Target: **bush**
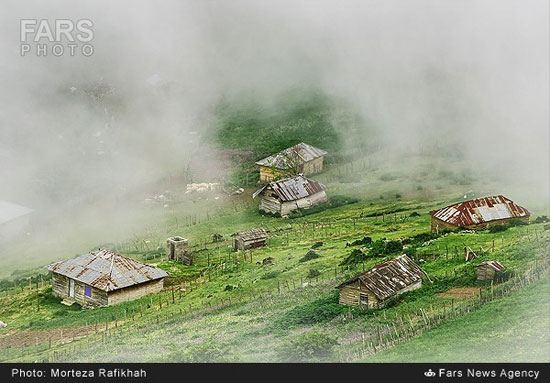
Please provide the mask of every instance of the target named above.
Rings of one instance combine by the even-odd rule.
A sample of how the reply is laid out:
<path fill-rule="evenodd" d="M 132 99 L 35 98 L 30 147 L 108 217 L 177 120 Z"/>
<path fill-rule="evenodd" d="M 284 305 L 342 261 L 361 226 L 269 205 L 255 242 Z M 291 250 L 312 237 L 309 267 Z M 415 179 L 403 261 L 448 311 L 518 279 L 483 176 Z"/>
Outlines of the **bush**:
<path fill-rule="evenodd" d="M 274 271 L 276 270 L 268 272 L 261 276 L 261 279 L 271 279 L 276 277 L 282 272 L 278 271 Z"/>
<path fill-rule="evenodd" d="M 289 329 L 297 327 L 301 325 L 308 325 L 327 322 L 341 314 L 346 313 L 348 308 L 338 303 L 339 297 L 339 291 L 334 291 L 328 296 L 304 305 L 294 307 L 274 322 L 274 327 L 285 329 Z"/>
<path fill-rule="evenodd" d="M 409 217 L 417 217 L 421 215 L 419 213 L 415 211 L 415 212 L 410 213 Z"/>
<path fill-rule="evenodd" d="M 308 273 L 307 278 L 316 278 L 316 277 L 321 275 L 321 273 L 316 269 L 310 269 Z"/>
<path fill-rule="evenodd" d="M 333 353 L 333 348 L 338 344 L 337 339 L 322 333 L 312 331 L 310 332 L 304 333 L 290 339 L 277 349 L 277 354 L 280 360 L 284 362 L 317 362 L 326 360 L 331 357 Z"/>
<path fill-rule="evenodd" d="M 545 215 L 541 215 L 543 216 L 538 216 L 534 221 L 535 224 L 542 223 L 550 222 L 550 219 Z"/>
<path fill-rule="evenodd" d="M 263 216 L 277 218 L 281 218 L 281 216 L 279 212 L 274 213 L 270 212 L 267 212 L 261 209 L 260 208 L 259 213 Z"/>
<path fill-rule="evenodd" d="M 528 225 L 528 223 L 520 219 L 516 218 L 511 218 L 507 223 L 509 227 L 522 226 Z"/>
<path fill-rule="evenodd" d="M 314 250 L 309 250 L 303 257 L 299 259 L 299 262 L 307 262 L 307 261 L 321 257 L 321 255 Z"/>
<path fill-rule="evenodd" d="M 350 254 L 338 265 L 343 266 L 358 263 L 365 261 L 368 257 L 364 250 L 360 248 L 361 249 L 355 249 L 350 252 Z"/>
<path fill-rule="evenodd" d="M 501 224 L 497 225 L 493 225 L 488 227 L 488 231 L 491 233 L 494 233 L 506 231 L 509 227 L 508 225 L 504 224 Z"/>
<path fill-rule="evenodd" d="M 323 246 L 324 243 L 320 241 L 319 242 L 315 242 L 311 247 L 311 249 L 316 249 Z"/>
<path fill-rule="evenodd" d="M 351 244 L 351 246 L 362 245 L 368 245 L 372 243 L 372 238 L 367 236 L 366 236 L 361 239 L 353 241 Z"/>

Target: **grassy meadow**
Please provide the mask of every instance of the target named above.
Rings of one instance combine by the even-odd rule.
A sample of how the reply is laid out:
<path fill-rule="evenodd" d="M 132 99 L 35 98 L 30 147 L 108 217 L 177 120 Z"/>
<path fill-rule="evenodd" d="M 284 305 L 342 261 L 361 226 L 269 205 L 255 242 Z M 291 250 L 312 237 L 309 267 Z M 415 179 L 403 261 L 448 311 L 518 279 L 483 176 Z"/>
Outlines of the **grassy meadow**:
<path fill-rule="evenodd" d="M 90 362 L 95 361 L 190 361 L 345 361 L 364 335 L 372 335 L 382 325 L 416 315 L 422 311 L 441 312 L 488 290 L 490 285 L 475 280 L 475 266 L 484 260 L 497 259 L 507 266 L 507 276 L 518 274 L 549 257 L 550 237 L 543 223 L 513 226 L 499 232 L 486 231 L 430 234 L 430 210 L 468 198 L 494 194 L 508 194 L 507 186 L 497 177 L 472 168 L 453 154 L 406 152 L 391 157 L 374 145 L 348 139 L 363 121 L 330 107 L 323 98 L 314 98 L 314 102 L 293 103 L 297 96 L 290 95 L 280 112 L 220 106 L 217 124 L 209 139 L 221 151 L 242 151 L 227 182 L 231 187 L 241 186 L 246 190 L 240 195 L 219 194 L 185 197 L 165 208 L 152 208 L 132 221 L 133 235 L 103 228 L 92 234 L 93 242 L 83 229 L 80 238 L 69 238 L 65 251 L 48 252 L 42 243 L 11 249 L 9 259 L 25 258 L 22 264 L 7 261 L 0 287 L 0 319 L 9 325 L 0 331 L 0 360 L 9 361 L 57 360 Z M 484 361 L 497 360 L 500 354 L 484 355 L 484 350 L 508 345 L 521 337 L 541 351 L 539 356 L 525 348 L 518 355 L 526 361 L 539 361 L 548 347 L 548 338 L 535 340 L 529 333 L 531 320 L 537 323 L 533 331 L 549 330 L 549 320 L 531 307 L 548 286 L 547 278 L 511 295 L 491 302 L 476 311 L 457 317 L 413 339 L 367 358 L 365 362 L 400 361 L 414 353 L 414 361 L 457 361 L 476 356 Z M 64 306 L 53 296 L 42 268 L 46 263 L 74 256 L 77 248 L 82 253 L 98 246 L 99 233 L 106 233 L 101 246 L 170 271 L 163 293 L 118 305 L 90 310 Z M 300 140 L 330 151 L 324 172 L 313 177 L 326 185 L 331 203 L 288 219 L 261 216 L 250 194 L 256 189 L 251 162 Z M 406 252 L 431 276 L 420 289 L 399 296 L 384 310 L 361 310 L 339 305 L 336 285 L 358 273 Z M 232 252 L 231 233 L 260 226 L 269 231 L 268 247 L 243 252 Z M 165 238 L 176 235 L 188 238 L 195 263 L 191 266 L 164 259 Z M 536 216 L 549 213 L 544 202 L 526 206 Z M 479 256 L 465 263 L 464 248 L 473 249 Z M 451 347 L 458 342 L 466 343 L 454 360 Z M 347 245 L 368 236 L 374 245 Z M 400 245 L 396 250 L 382 248 L 388 240 Z M 362 258 L 349 260 L 348 256 L 363 252 Z M 549 304 L 537 301 L 546 311 Z M 71 349 L 70 358 L 61 355 Z M 316 256 L 305 257 L 313 249 Z"/>

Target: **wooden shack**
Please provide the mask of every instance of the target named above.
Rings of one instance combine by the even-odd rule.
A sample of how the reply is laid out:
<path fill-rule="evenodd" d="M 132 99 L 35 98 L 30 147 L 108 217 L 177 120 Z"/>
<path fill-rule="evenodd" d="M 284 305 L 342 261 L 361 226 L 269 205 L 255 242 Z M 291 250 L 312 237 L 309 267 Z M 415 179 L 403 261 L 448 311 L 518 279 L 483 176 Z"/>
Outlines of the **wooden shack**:
<path fill-rule="evenodd" d="M 516 204 L 511 200 L 501 195 L 497 195 L 465 201 L 439 209 L 430 212 L 431 218 L 431 228 L 432 232 L 438 232 L 445 229 L 455 229 L 459 227 L 463 227 L 474 230 L 484 229 L 493 225 L 498 225 L 506 223 L 512 219 L 516 219 L 529 224 L 530 212 L 526 209 Z"/>
<path fill-rule="evenodd" d="M 182 237 L 178 236 L 174 236 L 167 239 L 166 244 L 166 253 L 168 260 L 176 260 L 181 259 L 186 250 L 188 246 L 188 240 Z"/>
<path fill-rule="evenodd" d="M 293 211 L 300 209 L 306 209 L 316 205 L 324 203 L 328 201 L 324 186 L 316 181 L 307 178 L 300 174 L 293 177 L 271 182 L 255 192 L 253 195 L 253 199 L 259 196 L 259 210 L 265 213 L 278 214 L 282 217 L 286 217 Z"/>
<path fill-rule="evenodd" d="M 77 303 L 83 306 L 89 307 L 106 306 L 137 299 L 143 296 L 160 292 L 163 287 L 163 281 L 168 272 L 107 250 L 98 250 L 75 258 L 51 264 L 45 267 L 52 273 L 52 290 L 55 295 L 64 298 L 63 303 L 68 304 Z"/>
<path fill-rule="evenodd" d="M 267 246 L 267 232 L 262 228 L 254 228 L 249 230 L 243 231 L 233 234 L 233 246 L 235 251 L 242 250 L 246 250 L 261 247 Z"/>
<path fill-rule="evenodd" d="M 358 306 L 362 308 L 374 309 L 383 307 L 388 299 L 408 291 L 420 288 L 422 284 L 422 278 L 426 273 L 418 266 L 406 255 L 402 255 L 393 259 L 380 264 L 353 278 L 337 286 L 340 291 L 339 303 L 345 305 Z"/>
<path fill-rule="evenodd" d="M 320 173 L 323 169 L 324 156 L 328 153 L 325 151 L 302 142 L 280 152 L 265 158 L 256 162 L 260 170 L 260 182 L 267 183 L 279 178 L 283 178 L 301 173 L 305 175 Z"/>
<path fill-rule="evenodd" d="M 493 280 L 495 277 L 497 275 L 505 270 L 505 268 L 499 261 L 495 260 L 488 260 L 483 262 L 476 266 L 476 272 L 477 280 Z"/>

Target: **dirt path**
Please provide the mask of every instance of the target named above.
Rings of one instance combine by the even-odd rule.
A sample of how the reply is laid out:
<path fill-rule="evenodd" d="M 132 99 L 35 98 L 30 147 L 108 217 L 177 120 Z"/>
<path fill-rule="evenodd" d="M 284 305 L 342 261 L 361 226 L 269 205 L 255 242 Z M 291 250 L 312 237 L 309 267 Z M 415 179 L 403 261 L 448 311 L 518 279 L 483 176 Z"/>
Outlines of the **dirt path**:
<path fill-rule="evenodd" d="M 454 287 L 444 292 L 436 294 L 436 296 L 441 297 L 448 298 L 465 299 L 470 298 L 474 296 L 479 294 L 479 288 L 475 287 Z"/>

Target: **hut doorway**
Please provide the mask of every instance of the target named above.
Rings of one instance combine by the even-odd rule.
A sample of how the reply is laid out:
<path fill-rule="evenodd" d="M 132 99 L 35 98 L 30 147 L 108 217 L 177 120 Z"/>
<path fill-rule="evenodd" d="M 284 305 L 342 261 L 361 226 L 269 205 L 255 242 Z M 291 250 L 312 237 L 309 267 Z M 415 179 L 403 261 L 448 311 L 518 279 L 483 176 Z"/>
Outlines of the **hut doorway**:
<path fill-rule="evenodd" d="M 359 298 L 359 305 L 362 307 L 368 307 L 368 294 L 364 294 L 360 293 Z"/>
<path fill-rule="evenodd" d="M 75 283 L 73 279 L 69 279 L 69 297 L 74 297 L 75 293 Z"/>

